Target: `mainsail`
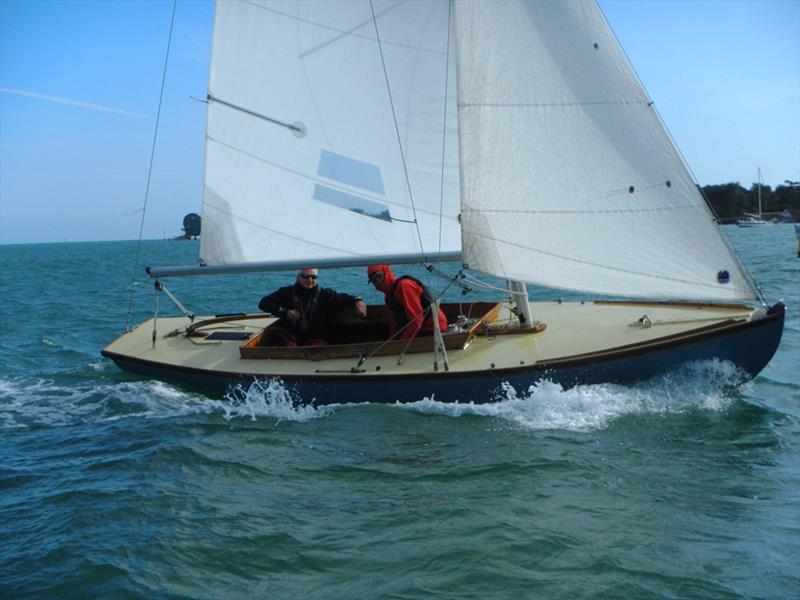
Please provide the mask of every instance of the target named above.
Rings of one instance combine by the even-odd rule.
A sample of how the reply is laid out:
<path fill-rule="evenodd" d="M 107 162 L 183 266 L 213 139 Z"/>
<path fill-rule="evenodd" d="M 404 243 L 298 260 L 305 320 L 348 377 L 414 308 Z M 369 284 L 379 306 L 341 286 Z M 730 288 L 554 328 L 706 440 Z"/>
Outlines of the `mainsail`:
<path fill-rule="evenodd" d="M 209 91 L 201 258 L 207 265 L 281 262 L 288 257 L 311 264 L 338 259 L 406 255 L 427 256 L 440 252 L 459 253 L 460 246 L 454 63 L 448 60 L 449 5 L 445 2 L 332 2 L 326 1 L 217 2 Z"/>
<path fill-rule="evenodd" d="M 217 3 L 209 92 L 201 259 L 205 265 L 281 265 L 289 258 L 311 265 L 354 264 L 397 257 L 459 256 L 471 269 L 551 287 L 604 294 L 734 300 L 759 297 L 730 248 L 606 22 L 594 2 L 527 2 L 519 0 L 419 1 L 250 1 Z"/>

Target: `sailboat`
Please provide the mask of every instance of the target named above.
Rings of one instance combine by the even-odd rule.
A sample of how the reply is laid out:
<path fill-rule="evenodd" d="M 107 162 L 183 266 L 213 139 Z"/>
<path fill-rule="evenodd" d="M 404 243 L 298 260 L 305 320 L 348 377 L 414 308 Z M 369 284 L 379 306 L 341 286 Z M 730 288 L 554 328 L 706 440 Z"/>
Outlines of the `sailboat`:
<path fill-rule="evenodd" d="M 758 213 L 756 214 L 744 213 L 747 218 L 743 219 L 737 220 L 736 224 L 740 227 L 753 227 L 771 224 L 770 222 L 766 221 L 762 218 L 762 192 L 761 188 L 762 184 L 761 170 L 759 167 L 757 175 L 758 181 L 757 185 L 758 195 Z"/>
<path fill-rule="evenodd" d="M 694 361 L 730 361 L 748 378 L 760 372 L 774 355 L 782 334 L 785 308 L 781 302 L 769 307 L 728 243 L 597 5 L 591 2 L 461 1 L 247 1 L 217 2 L 207 103 L 203 224 L 198 265 L 148 267 L 160 295 L 171 277 L 355 266 L 454 263 L 462 267 L 443 284 L 445 290 L 469 275 L 488 274 L 508 281 L 495 301 L 440 305 L 448 318 L 448 330 L 410 341 L 389 339 L 386 308 L 370 305 L 366 319 L 346 311 L 335 317 L 328 346 L 263 346 L 264 335 L 276 319 L 268 314 L 153 316 L 101 350 L 123 370 L 221 393 L 233 387 L 278 379 L 301 402 L 407 402 L 429 397 L 448 402 L 488 402 L 506 397 L 508 386 L 524 391 L 542 379 L 568 386 L 647 379 Z M 601 296 L 578 302 L 530 301 L 525 283 Z"/>

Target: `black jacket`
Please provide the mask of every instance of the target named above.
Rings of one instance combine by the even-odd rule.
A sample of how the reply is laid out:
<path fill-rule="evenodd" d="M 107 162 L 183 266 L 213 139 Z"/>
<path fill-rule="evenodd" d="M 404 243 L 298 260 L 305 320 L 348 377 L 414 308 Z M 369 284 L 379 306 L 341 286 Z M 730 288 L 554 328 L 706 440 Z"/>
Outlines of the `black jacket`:
<path fill-rule="evenodd" d="M 360 298 L 349 294 L 337 292 L 333 289 L 316 286 L 310 290 L 303 287 L 298 283 L 283 287 L 262 298 L 259 304 L 259 309 L 280 318 L 275 326 L 291 330 L 299 340 L 306 339 L 327 339 L 329 332 L 329 321 L 334 310 L 343 307 L 353 306 Z M 293 322 L 286 318 L 286 312 L 291 309 L 297 310 L 304 316 L 300 320 Z"/>

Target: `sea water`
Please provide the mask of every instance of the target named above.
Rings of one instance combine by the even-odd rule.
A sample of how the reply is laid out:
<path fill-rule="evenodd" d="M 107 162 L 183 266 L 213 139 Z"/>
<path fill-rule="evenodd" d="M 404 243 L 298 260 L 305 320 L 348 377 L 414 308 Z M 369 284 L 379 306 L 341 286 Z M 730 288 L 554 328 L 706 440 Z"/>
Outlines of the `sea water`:
<path fill-rule="evenodd" d="M 769 301 L 783 299 L 788 307 L 786 330 L 776 357 L 757 379 L 737 388 L 737 369 L 717 361 L 695 364 L 636 385 L 595 385 L 564 389 L 546 381 L 526 390 L 509 388 L 501 403 L 445 405 L 428 396 L 406 405 L 297 406 L 280 382 L 267 382 L 217 398 L 121 372 L 98 351 L 131 324 L 151 317 L 155 294 L 141 266 L 194 263 L 198 242 L 145 241 L 136 267 L 137 242 L 0 245 L 0 598 L 164 597 L 209 598 L 799 598 L 800 594 L 800 267 L 792 226 L 778 225 L 756 229 L 724 229 Z M 292 281 L 291 273 L 174 279 L 166 284 L 196 314 L 255 311 L 261 296 Z M 372 304 L 382 299 L 366 285 L 363 269 L 322 270 L 319 284 L 361 294 Z M 447 299 L 469 301 L 491 293 L 452 290 Z M 161 295 L 159 314 L 176 314 L 179 310 Z M 531 289 L 534 298 L 567 296 Z M 440 287 L 426 272 L 410 271 Z"/>

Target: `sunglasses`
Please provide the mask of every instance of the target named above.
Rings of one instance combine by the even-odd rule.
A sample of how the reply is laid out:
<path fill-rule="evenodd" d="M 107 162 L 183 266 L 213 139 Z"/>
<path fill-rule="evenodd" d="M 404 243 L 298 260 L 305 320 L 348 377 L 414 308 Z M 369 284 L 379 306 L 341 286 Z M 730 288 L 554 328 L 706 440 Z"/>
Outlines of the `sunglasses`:
<path fill-rule="evenodd" d="M 316 280 L 318 277 L 318 275 L 308 274 L 300 274 L 299 277 L 304 280 Z"/>

